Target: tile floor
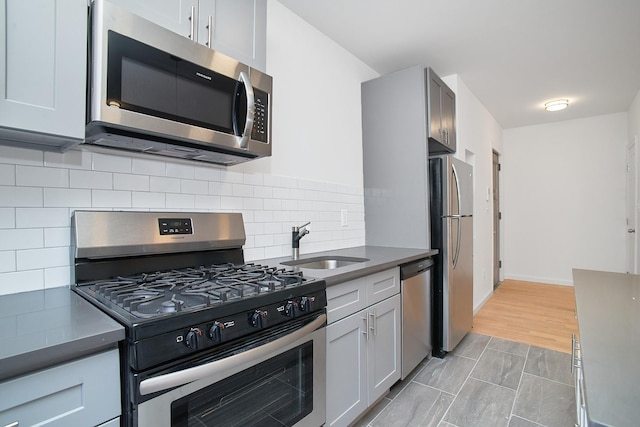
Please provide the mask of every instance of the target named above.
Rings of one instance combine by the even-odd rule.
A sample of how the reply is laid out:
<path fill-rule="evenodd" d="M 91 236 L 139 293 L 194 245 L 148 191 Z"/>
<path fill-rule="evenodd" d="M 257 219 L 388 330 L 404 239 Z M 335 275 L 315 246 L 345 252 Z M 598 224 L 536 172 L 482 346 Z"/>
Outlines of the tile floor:
<path fill-rule="evenodd" d="M 442 427 L 573 427 L 575 422 L 575 400 L 573 378 L 570 369 L 570 355 L 529 345 L 473 333 L 466 336 L 457 348 L 443 359 L 432 358 L 422 362 L 407 379 L 395 385 L 387 396 L 355 423 L 354 427 L 398 427 L 402 426 L 421 427 L 425 426 Z"/>

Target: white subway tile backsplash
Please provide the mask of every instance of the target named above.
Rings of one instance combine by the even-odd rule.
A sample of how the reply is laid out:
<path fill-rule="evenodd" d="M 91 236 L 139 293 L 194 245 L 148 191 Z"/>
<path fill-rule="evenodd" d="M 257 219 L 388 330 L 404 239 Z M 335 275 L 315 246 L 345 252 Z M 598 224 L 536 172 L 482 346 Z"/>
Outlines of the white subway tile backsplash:
<path fill-rule="evenodd" d="M 116 173 L 113 177 L 113 189 L 118 190 L 145 191 L 149 191 L 150 187 L 150 180 L 149 176 L 128 174 L 124 174 Z"/>
<path fill-rule="evenodd" d="M 179 210 L 186 210 L 195 208 L 195 195 L 183 194 L 166 194 L 166 207 L 169 208 Z"/>
<path fill-rule="evenodd" d="M 169 177 L 191 179 L 195 179 L 195 168 L 194 166 L 178 163 L 167 163 L 166 168 L 166 175 Z"/>
<path fill-rule="evenodd" d="M 0 208 L 0 229 L 6 229 L 15 228 L 15 208 Z"/>
<path fill-rule="evenodd" d="M 180 193 L 181 189 L 181 180 L 176 178 L 156 177 L 151 176 L 150 179 L 150 191 L 156 192 L 171 193 Z"/>
<path fill-rule="evenodd" d="M 166 207 L 166 193 L 138 192 L 132 192 L 132 207 L 135 208 L 147 209 L 162 208 Z"/>
<path fill-rule="evenodd" d="M 91 189 L 113 189 L 113 173 L 109 172 L 105 172 L 82 170 L 70 170 L 70 188 Z"/>
<path fill-rule="evenodd" d="M 44 228 L 44 247 L 69 247 L 71 244 L 71 233 L 69 225 L 70 220 L 67 220 L 67 227 L 51 228 Z"/>
<path fill-rule="evenodd" d="M 11 272 L 16 271 L 16 251 L 2 251 L 0 254 L 0 273 Z"/>
<path fill-rule="evenodd" d="M 215 211 L 221 209 L 221 201 L 219 196 L 197 195 L 195 197 L 195 209 L 203 209 L 209 211 Z"/>
<path fill-rule="evenodd" d="M 252 197 L 253 195 L 253 186 L 249 185 L 241 184 L 233 184 L 232 195 L 238 197 Z"/>
<path fill-rule="evenodd" d="M 0 163 L 19 165 L 25 165 L 42 166 L 44 161 L 44 152 L 36 150 L 26 149 L 9 146 L 0 146 Z"/>
<path fill-rule="evenodd" d="M 93 153 L 93 160 L 92 169 L 98 171 L 114 172 L 127 173 L 131 173 L 132 169 L 132 158 L 122 155 L 114 155 L 99 153 Z"/>
<path fill-rule="evenodd" d="M 44 273 L 42 269 L 38 269 L 36 270 L 30 270 L 5 273 L 0 273 L 0 294 L 10 294 L 44 289 Z"/>
<path fill-rule="evenodd" d="M 43 268 L 69 266 L 70 258 L 70 251 L 68 247 L 55 247 L 53 248 L 31 249 L 21 250 L 17 250 L 16 255 L 17 270 L 31 270 Z"/>
<path fill-rule="evenodd" d="M 258 211 L 264 209 L 264 203 L 262 199 L 245 197 L 244 199 L 243 197 L 243 210 L 247 210 Z"/>
<path fill-rule="evenodd" d="M 227 211 L 238 211 L 242 210 L 243 199 L 241 197 L 237 197 L 221 196 L 221 209 Z"/>
<path fill-rule="evenodd" d="M 16 184 L 16 166 L 7 164 L 0 164 L 0 185 L 5 186 L 12 186 Z"/>
<path fill-rule="evenodd" d="M 70 221 L 69 216 L 69 212 L 67 208 L 16 208 L 16 228 L 31 228 L 54 227 L 64 227 L 69 225 Z"/>
<path fill-rule="evenodd" d="M 43 189 L 35 187 L 0 186 L 0 207 L 39 207 L 43 205 Z"/>
<path fill-rule="evenodd" d="M 166 176 L 166 162 L 155 160 L 136 158 L 132 158 L 132 171 L 134 174 L 154 176 Z"/>
<path fill-rule="evenodd" d="M 91 190 L 87 189 L 68 189 L 44 188 L 44 207 L 67 207 L 76 208 L 92 206 L 91 201 Z"/>
<path fill-rule="evenodd" d="M 69 188 L 69 170 L 60 168 L 52 168 L 36 166 L 26 166 L 18 165 L 16 168 L 16 185 L 20 186 L 37 187 L 52 187 Z"/>
<path fill-rule="evenodd" d="M 0 251 L 11 250 L 16 250 L 36 248 L 42 248 L 44 244 L 43 230 L 41 228 L 37 229 L 8 229 L 0 230 Z"/>
<path fill-rule="evenodd" d="M 91 190 L 92 196 L 92 207 L 103 208 L 132 208 L 132 201 L 131 192 L 127 191 L 103 190 Z"/>
<path fill-rule="evenodd" d="M 90 170 L 92 167 L 92 154 L 91 152 L 78 149 L 72 149 L 63 153 L 49 152 L 44 152 L 44 166 L 72 169 L 81 169 Z"/>
<path fill-rule="evenodd" d="M 48 268 L 44 269 L 44 287 L 49 288 L 65 286 L 69 285 L 71 281 L 71 270 L 70 266 L 65 266 L 63 267 L 56 267 Z"/>
<path fill-rule="evenodd" d="M 234 184 L 240 184 L 244 182 L 244 175 L 243 173 L 237 172 L 227 169 L 221 171 L 221 181 L 226 182 Z"/>
<path fill-rule="evenodd" d="M 77 149 L 62 153 L 44 153 L 28 150 L 4 150 L 0 147 L 0 153 L 11 153 L 11 162 L 0 157 L 0 294 L 68 285 L 71 277 L 70 246 L 70 216 L 74 209 L 242 212 L 245 225 L 246 239 L 244 254 L 247 261 L 291 255 L 291 227 L 312 220 L 311 234 L 304 239 L 302 253 L 364 244 L 364 198 L 362 188 L 256 173 L 245 173 L 222 167 L 193 165 L 112 155 Z M 347 209 L 349 213 L 349 227 L 340 227 L 340 209 Z"/>
<path fill-rule="evenodd" d="M 255 186 L 259 186 L 263 185 L 264 181 L 264 176 L 263 174 L 255 173 L 245 173 L 243 178 L 243 183 L 248 185 Z"/>
<path fill-rule="evenodd" d="M 187 179 L 181 179 L 181 193 L 186 194 L 197 194 L 204 195 L 208 194 L 208 181 L 191 180 Z"/>
<path fill-rule="evenodd" d="M 199 180 L 208 181 L 221 181 L 221 169 L 217 167 L 213 166 L 205 166 L 207 167 L 195 166 L 195 179 Z"/>
<path fill-rule="evenodd" d="M 209 182 L 209 195 L 228 196 L 233 196 L 233 184 L 229 183 L 213 182 Z"/>
<path fill-rule="evenodd" d="M 272 246 L 274 243 L 274 237 L 271 235 L 259 235 L 255 236 L 255 247 L 265 247 Z"/>

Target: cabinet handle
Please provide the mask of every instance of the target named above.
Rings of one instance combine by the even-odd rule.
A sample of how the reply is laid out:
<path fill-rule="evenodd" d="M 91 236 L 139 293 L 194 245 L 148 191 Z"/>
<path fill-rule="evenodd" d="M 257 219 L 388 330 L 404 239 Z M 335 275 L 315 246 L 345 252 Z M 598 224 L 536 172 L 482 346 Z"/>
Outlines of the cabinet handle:
<path fill-rule="evenodd" d="M 214 16 L 210 15 L 208 17 L 208 23 L 207 27 L 208 31 L 208 35 L 207 46 L 210 48 L 212 48 L 213 28 L 213 17 Z"/>
<path fill-rule="evenodd" d="M 5 427 L 18 427 L 19 425 L 19 421 L 16 421 L 12 423 L 6 425 Z"/>
<path fill-rule="evenodd" d="M 361 319 L 365 321 L 365 330 L 362 332 L 364 336 L 365 334 L 365 339 L 368 340 L 369 338 L 368 331 L 369 333 L 369 318 L 368 314 L 364 317 Z"/>
<path fill-rule="evenodd" d="M 371 330 L 373 331 L 374 336 L 377 336 L 377 314 L 375 308 L 374 311 L 371 313 L 369 313 L 369 317 L 370 315 L 372 319 L 372 326 Z"/>
<path fill-rule="evenodd" d="M 189 17 L 190 23 L 190 33 L 189 38 L 194 41 L 196 41 L 195 37 L 196 23 L 195 24 L 196 16 L 196 7 L 192 5 L 191 10 L 191 16 Z"/>

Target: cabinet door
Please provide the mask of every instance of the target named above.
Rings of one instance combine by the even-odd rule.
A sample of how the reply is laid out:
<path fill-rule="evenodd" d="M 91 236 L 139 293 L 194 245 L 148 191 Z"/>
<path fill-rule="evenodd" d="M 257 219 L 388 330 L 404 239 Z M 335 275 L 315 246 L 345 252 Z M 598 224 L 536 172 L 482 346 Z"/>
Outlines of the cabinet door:
<path fill-rule="evenodd" d="M 456 137 L 455 114 L 455 94 L 446 86 L 442 88 L 441 99 L 443 128 L 445 133 L 443 142 L 454 152 L 456 149 Z"/>
<path fill-rule="evenodd" d="M 327 335 L 326 412 L 327 426 L 346 426 L 364 412 L 368 406 L 366 369 L 367 343 L 364 335 L 366 331 L 366 311 L 362 311 L 327 326 Z"/>
<path fill-rule="evenodd" d="M 41 425 L 66 427 L 67 426 L 93 426 L 118 417 L 121 412 L 119 364 L 118 350 L 114 349 L 13 379 L 0 383 L 0 425 L 16 425 L 24 426 Z"/>
<path fill-rule="evenodd" d="M 386 392 L 401 377 L 401 326 L 400 309 L 401 305 L 400 294 L 372 306 L 367 310 L 370 317 L 369 323 L 370 327 L 369 333 L 367 365 L 368 369 L 367 376 L 369 382 L 368 387 L 368 400 L 371 405 Z"/>
<path fill-rule="evenodd" d="M 200 0 L 198 40 L 199 42 L 257 69 L 264 71 L 266 67 L 266 20 L 267 2 L 263 0 Z"/>
<path fill-rule="evenodd" d="M 46 1 L 0 0 L 0 88 L 0 127 L 76 139 L 84 139 L 85 121 L 87 26 L 87 0 Z"/>
<path fill-rule="evenodd" d="M 194 40 L 194 34 L 191 34 L 196 32 L 197 20 L 198 0 L 108 0 L 111 2 L 120 6 L 141 17 L 157 24 L 174 32 Z M 193 23 L 192 28 L 192 19 L 197 19 Z"/>
<path fill-rule="evenodd" d="M 444 142 L 443 134 L 442 113 L 441 99 L 442 83 L 440 79 L 433 72 L 429 71 L 428 74 L 428 101 L 429 133 L 429 137 L 434 139 L 442 143 Z"/>

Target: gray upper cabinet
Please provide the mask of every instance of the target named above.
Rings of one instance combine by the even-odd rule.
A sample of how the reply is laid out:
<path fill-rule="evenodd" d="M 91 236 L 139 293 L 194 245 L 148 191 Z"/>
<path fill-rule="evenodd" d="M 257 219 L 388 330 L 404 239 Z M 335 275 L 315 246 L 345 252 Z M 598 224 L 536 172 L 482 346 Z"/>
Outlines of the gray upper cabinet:
<path fill-rule="evenodd" d="M 432 69 L 427 68 L 426 76 L 427 80 L 428 104 L 428 120 L 429 154 L 451 153 L 456 151 L 456 130 L 455 107 L 455 94 L 435 73 Z"/>
<path fill-rule="evenodd" d="M 87 0 L 44 1 L 36 3 L 22 0 L 0 0 L 0 90 L 0 143 L 18 146 L 52 150 L 62 150 L 83 141 L 85 129 L 87 26 Z"/>
<path fill-rule="evenodd" d="M 110 0 L 114 3 L 126 8 L 136 14 L 168 29 L 221 52 L 254 68 L 264 71 L 266 67 L 266 22 L 267 2 L 263 0 Z"/>

